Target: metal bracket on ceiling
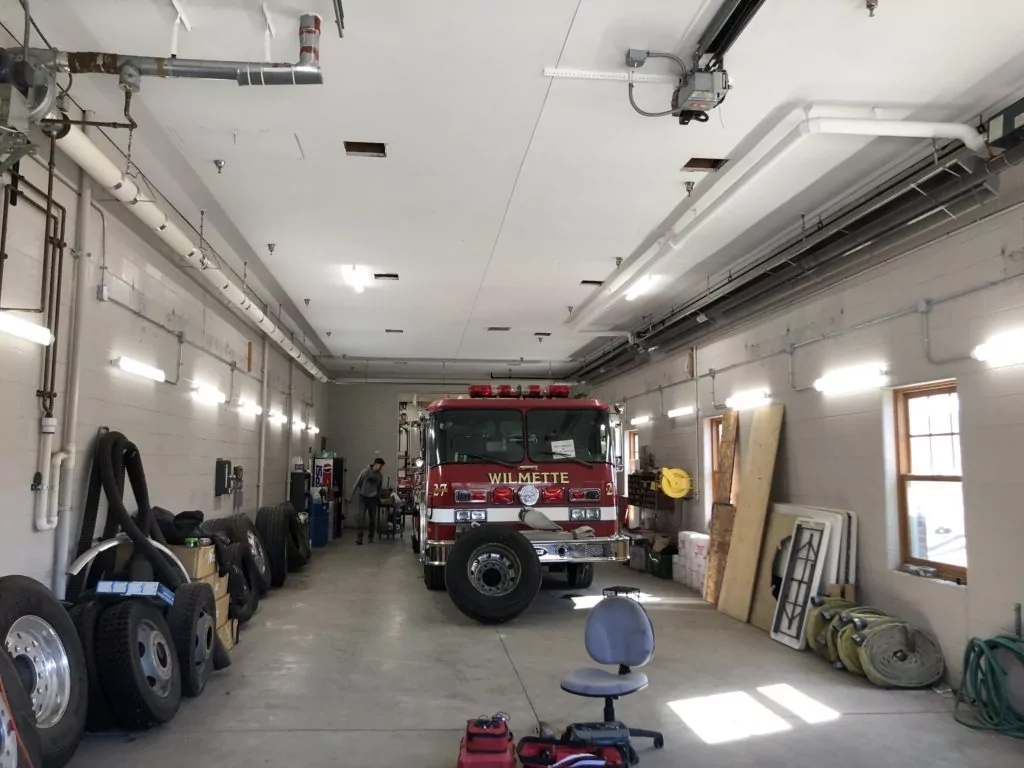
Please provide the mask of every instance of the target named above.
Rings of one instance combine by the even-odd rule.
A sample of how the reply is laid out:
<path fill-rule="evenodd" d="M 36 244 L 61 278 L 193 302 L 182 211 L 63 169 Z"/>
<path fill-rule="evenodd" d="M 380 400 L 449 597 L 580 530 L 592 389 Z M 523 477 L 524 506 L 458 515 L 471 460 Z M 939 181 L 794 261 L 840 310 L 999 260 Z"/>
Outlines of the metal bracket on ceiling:
<path fill-rule="evenodd" d="M 192 31 L 192 26 L 184 12 L 181 0 L 169 0 L 172 6 L 177 15 L 172 28 L 171 49 L 171 57 L 176 59 L 178 51 L 179 31 L 182 25 L 188 33 Z"/>
<path fill-rule="evenodd" d="M 269 9 L 266 2 L 262 2 L 261 7 L 265 21 L 264 45 L 265 51 L 265 60 L 268 62 L 272 61 L 271 48 L 271 43 L 272 39 L 276 38 L 276 30 L 273 24 Z"/>

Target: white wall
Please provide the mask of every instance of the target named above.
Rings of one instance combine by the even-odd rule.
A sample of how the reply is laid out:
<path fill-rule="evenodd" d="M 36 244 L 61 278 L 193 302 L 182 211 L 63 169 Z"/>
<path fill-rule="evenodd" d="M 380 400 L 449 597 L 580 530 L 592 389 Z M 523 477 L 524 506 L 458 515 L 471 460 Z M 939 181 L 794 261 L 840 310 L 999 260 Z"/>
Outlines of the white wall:
<path fill-rule="evenodd" d="M 719 403 L 736 391 L 764 387 L 787 408 L 772 500 L 854 510 L 860 517 L 858 593 L 863 600 L 935 632 L 956 675 L 966 639 L 1011 630 L 1013 604 L 1024 599 L 1024 528 L 1020 512 L 1024 483 L 1020 457 L 1024 454 L 1024 366 L 993 369 L 969 359 L 935 366 L 925 359 L 921 315 L 914 313 L 796 350 L 793 360 L 796 387 L 807 387 L 824 372 L 849 365 L 879 361 L 887 364 L 894 387 L 955 377 L 960 392 L 963 468 L 969 570 L 967 587 L 898 573 L 899 547 L 896 519 L 891 397 L 889 391 L 826 397 L 815 391 L 794 391 L 790 386 L 786 353 L 719 374 L 715 386 Z M 698 374 L 787 349 L 794 344 L 915 306 L 920 299 L 933 299 L 1024 272 L 1024 214 L 1017 208 L 919 250 L 815 300 L 799 304 L 699 348 Z M 963 357 L 987 337 L 1001 330 L 1024 327 L 1024 281 L 1023 277 L 935 306 L 930 321 L 934 358 Z M 659 393 L 627 401 L 627 418 L 644 412 L 655 415 L 654 423 L 641 427 L 640 443 L 650 445 L 660 464 L 681 466 L 693 472 L 696 465 L 692 416 L 673 423 L 662 415 Z M 592 393 L 612 402 L 686 377 L 684 359 L 681 355 L 598 385 Z M 664 389 L 664 409 L 694 404 L 693 383 Z M 712 405 L 710 378 L 698 382 L 701 419 L 718 412 Z M 689 506 L 683 524 L 703 526 L 706 498 Z M 749 417 L 741 419 L 741 451 L 745 443 Z"/>
<path fill-rule="evenodd" d="M 214 498 L 213 473 L 215 458 L 225 458 L 246 468 L 245 511 L 255 510 L 259 420 L 227 406 L 217 407 L 195 403 L 189 396 L 191 381 L 202 381 L 229 393 L 230 367 L 190 345 L 184 346 L 181 382 L 176 386 L 148 381 L 112 368 L 110 361 L 122 355 L 163 368 L 173 380 L 177 362 L 176 338 L 119 306 L 97 300 L 96 286 L 105 278 L 111 296 L 176 331 L 183 331 L 187 340 L 237 364 L 233 395 L 260 400 L 261 338 L 109 213 L 104 254 L 100 215 L 93 210 L 85 276 L 88 286 L 83 312 L 82 380 L 78 442 L 80 453 L 71 541 L 77 541 L 84 487 L 92 461 L 92 443 L 100 426 L 123 432 L 138 445 L 144 459 L 152 503 L 176 511 L 201 508 L 209 517 L 230 513 L 230 497 Z M 33 531 L 31 482 L 36 463 L 41 411 L 35 393 L 40 384 L 42 348 L 0 333 L 0 544 L 0 574 L 23 573 L 49 584 L 54 561 L 54 534 Z M 3 306 L 21 306 L 38 301 L 42 251 L 42 215 L 22 204 L 12 210 L 2 297 Z M 74 268 L 70 252 L 74 239 L 76 194 L 58 182 L 56 199 L 69 209 L 59 349 L 56 412 L 62 434 L 67 370 L 66 364 Z M 288 455 L 306 454 L 314 439 L 307 433 L 286 434 L 288 428 L 268 428 L 266 503 L 282 502 Z M 276 350 L 270 354 L 271 406 L 284 410 L 288 382 L 288 359 Z M 318 422 L 326 421 L 325 387 L 317 383 L 315 397 L 308 375 L 295 370 L 295 413 L 301 413 L 300 399 L 317 401 Z M 27 161 L 21 165 L 37 185 L 43 186 L 46 178 L 35 163 Z M 245 374 L 249 341 L 253 346 L 251 377 Z"/>

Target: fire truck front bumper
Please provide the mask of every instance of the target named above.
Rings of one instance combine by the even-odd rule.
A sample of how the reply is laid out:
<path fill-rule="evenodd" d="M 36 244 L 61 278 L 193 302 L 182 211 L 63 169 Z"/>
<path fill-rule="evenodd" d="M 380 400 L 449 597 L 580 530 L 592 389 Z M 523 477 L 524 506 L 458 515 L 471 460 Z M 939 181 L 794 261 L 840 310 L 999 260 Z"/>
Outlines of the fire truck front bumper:
<path fill-rule="evenodd" d="M 546 565 L 595 562 L 623 562 L 628 560 L 629 537 L 621 535 L 606 537 L 584 538 L 574 538 L 571 532 L 562 533 L 547 531 L 524 531 L 523 535 L 531 542 L 541 564 Z M 423 562 L 429 565 L 444 565 L 455 541 L 427 540 L 423 548 Z"/>

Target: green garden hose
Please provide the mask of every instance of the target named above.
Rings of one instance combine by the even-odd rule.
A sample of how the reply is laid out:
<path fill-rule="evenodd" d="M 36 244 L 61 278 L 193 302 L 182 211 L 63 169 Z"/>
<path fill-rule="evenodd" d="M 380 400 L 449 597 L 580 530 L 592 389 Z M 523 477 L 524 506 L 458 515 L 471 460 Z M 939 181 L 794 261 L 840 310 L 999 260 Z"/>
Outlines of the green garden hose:
<path fill-rule="evenodd" d="M 922 688 L 933 684 L 941 678 L 945 669 L 943 655 L 936 641 L 924 632 L 900 621 L 878 621 L 853 635 L 853 641 L 858 644 L 859 661 L 864 673 L 873 684 L 886 688 Z"/>
<path fill-rule="evenodd" d="M 1024 714 L 1016 710 L 1009 701 L 1007 685 L 1007 670 L 1004 662 L 1015 662 L 1024 666 L 1024 640 L 1018 637 L 1004 635 L 988 639 L 972 638 L 965 649 L 962 681 L 954 705 L 954 717 L 960 723 L 974 729 L 993 731 L 1024 740 Z M 972 709 L 970 714 L 961 711 L 961 706 Z"/>

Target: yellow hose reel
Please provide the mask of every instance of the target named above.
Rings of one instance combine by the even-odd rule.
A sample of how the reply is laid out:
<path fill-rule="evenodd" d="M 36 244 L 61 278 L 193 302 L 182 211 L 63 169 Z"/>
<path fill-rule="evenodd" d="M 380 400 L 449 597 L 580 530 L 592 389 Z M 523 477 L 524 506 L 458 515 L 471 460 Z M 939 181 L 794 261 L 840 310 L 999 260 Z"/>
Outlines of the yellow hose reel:
<path fill-rule="evenodd" d="M 692 490 L 692 483 L 690 475 L 684 470 L 679 468 L 662 468 L 660 471 L 660 490 L 667 496 L 674 499 L 684 498 L 690 494 Z"/>

